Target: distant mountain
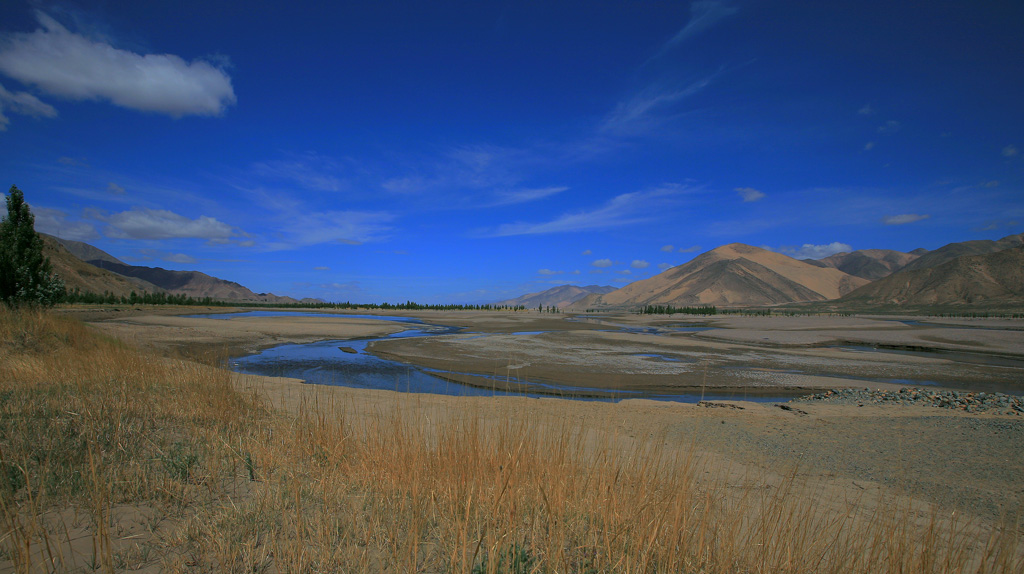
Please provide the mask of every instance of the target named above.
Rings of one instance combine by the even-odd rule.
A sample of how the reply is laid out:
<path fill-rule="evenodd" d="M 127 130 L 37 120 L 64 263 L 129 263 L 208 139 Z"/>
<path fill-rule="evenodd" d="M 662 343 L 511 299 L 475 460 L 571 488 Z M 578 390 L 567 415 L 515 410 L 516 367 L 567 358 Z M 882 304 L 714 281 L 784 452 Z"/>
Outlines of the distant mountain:
<path fill-rule="evenodd" d="M 873 281 L 887 276 L 901 269 L 914 260 L 918 259 L 921 255 L 890 250 L 876 249 L 870 249 L 836 254 L 819 260 L 809 259 L 801 260 L 807 263 L 820 267 L 834 268 L 851 275 Z"/>
<path fill-rule="evenodd" d="M 68 289 L 99 294 L 110 293 L 117 296 L 127 296 L 133 291 L 137 292 L 146 291 L 152 293 L 164 292 L 164 290 L 141 279 L 125 277 L 82 261 L 66 248 L 56 237 L 40 234 L 43 240 L 45 256 L 49 257 L 54 272 L 63 279 Z"/>
<path fill-rule="evenodd" d="M 1007 303 L 1024 304 L 1024 247 L 1014 247 L 995 252 L 978 255 L 965 255 L 948 260 L 938 265 L 917 269 L 908 268 L 850 292 L 836 303 L 842 304 L 846 303 L 880 305 L 953 305 Z"/>
<path fill-rule="evenodd" d="M 93 246 L 83 242 L 49 236 L 61 243 L 69 252 L 82 261 L 86 262 L 91 261 L 100 260 L 113 263 L 124 264 L 124 262 L 105 252 Z"/>
<path fill-rule="evenodd" d="M 285 303 L 297 303 L 296 299 L 264 293 L 255 293 L 238 283 L 217 278 L 198 271 L 175 271 L 156 267 L 136 266 L 102 260 L 92 260 L 87 263 L 123 276 L 141 279 L 171 293 L 184 294 L 199 299 L 207 297 L 219 300 L 246 302 Z"/>
<path fill-rule="evenodd" d="M 564 308 L 581 299 L 591 294 L 603 294 L 615 291 L 616 287 L 592 285 L 581 287 L 573 285 L 562 285 L 540 292 L 527 294 L 520 297 L 499 302 L 495 305 L 502 305 L 513 306 L 522 305 L 528 308 L 535 308 L 539 306 Z"/>
<path fill-rule="evenodd" d="M 618 308 L 637 307 L 649 304 L 681 306 L 707 305 L 726 306 L 756 306 L 808 301 L 819 301 L 835 299 L 867 283 L 866 279 L 847 274 L 837 269 L 817 266 L 773 252 L 743 244 L 734 243 L 706 252 L 687 263 L 670 269 L 654 277 L 635 282 L 608 294 L 584 298 L 573 305 L 572 309 L 609 307 Z"/>
<path fill-rule="evenodd" d="M 207 297 L 225 301 L 275 303 L 279 304 L 296 303 L 297 299 L 266 293 L 256 293 L 237 283 L 220 279 L 197 271 L 176 271 L 159 268 L 129 265 L 109 254 L 87 243 L 57 238 L 46 234 L 40 234 L 44 242 L 45 254 L 49 257 L 56 273 L 64 280 L 67 287 L 98 294 L 109 293 L 119 296 L 136 292 L 185 294 L 198 299 Z M 304 299 L 303 302 L 323 302 L 318 299 Z"/>
<path fill-rule="evenodd" d="M 988 240 L 977 240 L 948 244 L 935 250 L 927 252 L 905 266 L 902 270 L 914 270 L 937 266 L 953 259 L 967 255 L 979 255 L 997 252 L 1019 246 L 1024 245 L 1024 234 L 1017 234 L 1008 236 L 996 241 Z"/>

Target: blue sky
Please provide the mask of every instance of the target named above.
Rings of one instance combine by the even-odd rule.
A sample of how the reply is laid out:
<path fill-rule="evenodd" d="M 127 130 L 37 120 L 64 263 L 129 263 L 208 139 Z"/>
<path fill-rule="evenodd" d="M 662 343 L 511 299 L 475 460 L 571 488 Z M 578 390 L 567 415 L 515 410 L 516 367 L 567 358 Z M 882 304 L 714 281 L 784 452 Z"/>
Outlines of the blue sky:
<path fill-rule="evenodd" d="M 12 0 L 0 5 L 0 166 L 4 190 L 16 183 L 35 210 L 38 230 L 87 242 L 135 264 L 198 270 L 266 292 L 341 301 L 487 302 L 566 283 L 625 285 L 725 243 L 742 242 L 801 257 L 823 257 L 840 250 L 937 248 L 949 242 L 997 238 L 1024 231 L 1024 5 L 1019 2 L 784 1 L 608 2 L 146 2 L 106 0 L 56 3 Z"/>

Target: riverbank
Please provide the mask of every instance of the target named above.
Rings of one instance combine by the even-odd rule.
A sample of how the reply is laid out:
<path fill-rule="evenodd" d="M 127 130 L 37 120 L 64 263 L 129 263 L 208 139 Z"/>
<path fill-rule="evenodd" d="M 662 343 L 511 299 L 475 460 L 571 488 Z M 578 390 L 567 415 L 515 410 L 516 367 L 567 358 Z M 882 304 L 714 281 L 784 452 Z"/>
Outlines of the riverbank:
<path fill-rule="evenodd" d="M 567 571 L 610 570 L 626 564 L 639 570 L 876 572 L 883 571 L 1018 571 L 1024 562 L 1020 517 L 1024 506 L 1018 478 L 1024 474 L 1024 428 L 1020 417 L 909 405 L 802 403 L 790 406 L 716 401 L 698 405 L 637 400 L 608 404 L 553 399 L 446 397 L 302 384 L 293 380 L 243 376 L 154 353 L 160 344 L 172 356 L 183 351 L 159 326 L 130 317 L 135 322 L 103 330 L 130 329 L 149 350 L 140 352 L 71 326 L 27 326 L 0 337 L 4 424 L 21 426 L 3 434 L 5 462 L 24 460 L 30 485 L 54 475 L 69 493 L 52 490 L 32 505 L 4 506 L 6 524 L 22 524 L 42 562 L 47 548 L 70 564 L 76 547 L 79 561 L 132 571 L 335 569 L 349 571 L 409 570 L 468 572 L 514 554 L 538 566 Z M 254 345 L 273 333 L 250 328 L 247 336 Z M 42 401 L 52 416 L 33 418 Z M 59 465 L 53 451 L 74 459 Z M 66 540 L 45 532 L 68 532 Z"/>

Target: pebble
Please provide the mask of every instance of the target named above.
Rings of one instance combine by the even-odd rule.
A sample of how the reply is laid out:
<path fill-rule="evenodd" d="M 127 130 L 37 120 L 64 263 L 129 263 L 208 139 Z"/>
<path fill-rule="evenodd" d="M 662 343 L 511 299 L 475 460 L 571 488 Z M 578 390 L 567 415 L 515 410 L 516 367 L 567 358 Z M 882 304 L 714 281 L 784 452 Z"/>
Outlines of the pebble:
<path fill-rule="evenodd" d="M 920 405 L 959 410 L 972 413 L 987 413 L 1019 416 L 1024 415 L 1024 401 L 1021 397 L 999 393 L 971 392 L 904 387 L 894 391 L 845 388 L 847 389 L 833 389 L 825 392 L 793 399 L 789 402 L 826 402 L 838 404 L 856 404 L 860 406 L 872 404 Z"/>

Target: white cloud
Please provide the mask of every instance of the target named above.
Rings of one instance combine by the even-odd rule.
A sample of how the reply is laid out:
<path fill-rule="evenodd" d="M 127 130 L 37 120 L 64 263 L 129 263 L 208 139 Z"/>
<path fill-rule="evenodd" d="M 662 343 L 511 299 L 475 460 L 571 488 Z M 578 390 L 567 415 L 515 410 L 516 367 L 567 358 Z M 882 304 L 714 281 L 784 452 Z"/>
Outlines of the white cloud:
<path fill-rule="evenodd" d="M 326 266 L 317 266 L 313 268 L 313 269 L 317 271 L 326 271 L 330 270 L 330 267 Z"/>
<path fill-rule="evenodd" d="M 853 251 L 853 249 L 850 245 L 839 242 L 832 242 L 834 243 L 819 245 L 805 244 L 800 247 L 782 247 L 773 250 L 796 259 L 821 259 L 835 254 Z"/>
<path fill-rule="evenodd" d="M 140 208 L 136 207 L 129 211 L 106 215 L 93 211 L 91 216 L 108 224 L 105 235 L 116 238 L 152 240 L 187 238 L 203 239 L 215 243 L 227 243 L 239 237 L 249 237 L 246 233 L 214 218 L 202 216 L 196 219 L 191 219 L 167 210 Z"/>
<path fill-rule="evenodd" d="M 0 72 L 50 94 L 74 100 L 107 100 L 121 107 L 166 114 L 176 118 L 188 115 L 218 116 L 236 100 L 230 78 L 221 67 L 203 60 L 188 62 L 173 54 L 136 54 L 71 32 L 51 17 L 41 12 L 36 12 L 40 28 L 31 33 L 9 34 L 0 51 Z"/>
<path fill-rule="evenodd" d="M 116 195 L 120 195 L 125 193 L 125 189 L 121 186 L 113 182 L 110 182 L 107 188 L 108 192 Z"/>
<path fill-rule="evenodd" d="M 902 225 L 917 222 L 928 218 L 931 216 L 927 214 L 914 214 L 903 214 L 883 217 L 882 222 L 886 225 Z"/>
<path fill-rule="evenodd" d="M 754 188 L 748 187 L 744 187 L 740 188 L 735 188 L 735 190 L 742 198 L 744 202 L 755 202 L 765 197 L 764 193 Z"/>
<path fill-rule="evenodd" d="M 34 117 L 45 117 L 52 118 L 57 116 L 57 111 L 51 106 L 41 101 L 33 95 L 26 92 L 9 92 L 0 84 L 0 131 L 6 131 L 10 121 L 4 113 L 7 112 Z"/>
<path fill-rule="evenodd" d="M 864 116 L 870 116 L 875 114 L 874 108 L 870 104 L 866 104 L 858 110 L 858 114 Z"/>
<path fill-rule="evenodd" d="M 581 254 L 585 256 L 588 256 L 592 254 L 592 251 L 589 249 L 585 250 L 581 253 Z"/>
<path fill-rule="evenodd" d="M 872 141 L 865 143 L 863 150 L 864 148 L 864 151 L 869 151 L 873 149 L 876 145 L 876 143 Z"/>
<path fill-rule="evenodd" d="M 1006 145 L 1002 150 L 1002 157 L 1013 157 L 1019 155 L 1019 150 L 1013 145 Z"/>
<path fill-rule="evenodd" d="M 633 260 L 631 263 L 631 267 L 637 269 L 642 269 L 646 268 L 650 265 L 649 262 L 642 260 Z"/>
<path fill-rule="evenodd" d="M 668 263 L 660 263 L 658 266 L 659 269 L 663 271 L 669 269 L 673 267 L 673 265 Z"/>
<path fill-rule="evenodd" d="M 661 249 L 661 251 L 666 252 L 670 252 L 674 251 L 675 247 L 670 244 L 666 244 L 668 245 L 664 245 Z"/>
<path fill-rule="evenodd" d="M 539 274 L 548 276 L 564 274 L 564 271 L 557 271 L 548 269 L 540 269 L 536 272 Z"/>
<path fill-rule="evenodd" d="M 602 268 L 606 268 L 612 266 L 613 262 L 609 259 L 605 258 L 606 259 L 599 259 L 594 261 L 591 265 L 595 267 Z"/>
<path fill-rule="evenodd" d="M 659 213 L 658 203 L 673 195 L 677 195 L 685 190 L 672 184 L 652 191 L 627 193 L 615 197 L 595 210 L 565 214 L 551 221 L 539 223 L 528 223 L 520 222 L 500 225 L 497 229 L 483 234 L 495 237 L 573 232 L 586 230 L 611 228 L 635 224 L 651 220 L 651 213 Z"/>
<path fill-rule="evenodd" d="M 66 219 L 68 213 L 55 209 L 31 206 L 32 211 L 35 218 L 35 229 L 39 232 L 50 234 L 60 238 L 81 241 L 86 241 L 99 238 L 99 234 L 93 225 L 82 221 L 70 221 Z"/>
<path fill-rule="evenodd" d="M 615 272 L 619 274 L 622 275 L 631 275 L 632 273 L 632 271 L 628 269 L 624 269 L 626 270 L 619 270 Z"/>
<path fill-rule="evenodd" d="M 701 246 L 697 245 L 695 245 L 688 248 L 681 248 L 677 251 L 680 253 L 692 253 L 697 252 L 701 250 Z"/>
<path fill-rule="evenodd" d="M 613 282 L 622 283 L 629 283 L 633 280 L 629 277 L 620 277 L 615 279 L 614 278 Z"/>

